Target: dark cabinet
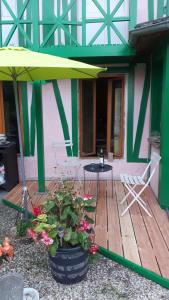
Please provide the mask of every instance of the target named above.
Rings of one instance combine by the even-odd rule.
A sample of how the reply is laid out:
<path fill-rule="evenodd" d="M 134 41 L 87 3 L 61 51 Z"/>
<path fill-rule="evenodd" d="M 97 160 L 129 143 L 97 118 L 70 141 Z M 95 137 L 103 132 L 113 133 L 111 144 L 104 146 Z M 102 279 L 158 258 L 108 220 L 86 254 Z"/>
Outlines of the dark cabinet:
<path fill-rule="evenodd" d="M 5 189 L 3 190 L 9 191 L 19 182 L 18 171 L 17 157 L 16 144 L 13 142 L 7 142 L 9 143 L 1 144 L 0 145 L 0 188 Z"/>

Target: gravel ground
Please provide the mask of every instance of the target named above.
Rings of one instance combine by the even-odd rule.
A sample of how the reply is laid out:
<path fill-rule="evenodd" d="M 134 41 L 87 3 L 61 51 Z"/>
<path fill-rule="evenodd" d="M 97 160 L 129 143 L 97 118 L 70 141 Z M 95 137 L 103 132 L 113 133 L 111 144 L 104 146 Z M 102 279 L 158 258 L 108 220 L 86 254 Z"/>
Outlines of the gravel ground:
<path fill-rule="evenodd" d="M 101 256 L 99 261 L 95 265 L 91 265 L 88 274 L 87 279 L 81 283 L 69 286 L 70 285 L 62 285 L 55 282 L 51 276 L 48 266 L 46 250 L 41 246 L 36 247 L 29 239 L 25 238 L 19 239 L 13 238 L 12 241 L 15 251 L 15 258 L 9 263 L 5 262 L 0 270 L 0 276 L 9 272 L 16 272 L 23 275 L 25 287 L 31 287 L 36 289 L 39 291 L 41 300 L 99 300 L 127 299 L 132 300 L 150 299 L 152 300 L 169 299 L 169 290 L 166 289 L 144 278 L 116 263 Z M 16 211 L 13 210 L 4 206 L 0 202 L 0 239 L 10 233 L 11 228 L 14 226 L 16 218 Z"/>

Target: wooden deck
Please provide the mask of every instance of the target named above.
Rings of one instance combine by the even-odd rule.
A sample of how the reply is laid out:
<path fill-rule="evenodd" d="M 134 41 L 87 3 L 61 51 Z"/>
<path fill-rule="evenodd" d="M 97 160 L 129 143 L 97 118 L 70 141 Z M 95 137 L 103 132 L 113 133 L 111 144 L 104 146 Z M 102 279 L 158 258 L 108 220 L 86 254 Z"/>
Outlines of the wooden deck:
<path fill-rule="evenodd" d="M 137 204 L 134 204 L 129 211 L 122 217 L 120 216 L 127 204 L 120 205 L 120 201 L 124 197 L 125 193 L 124 186 L 118 181 L 113 182 L 113 198 L 112 195 L 112 184 L 108 181 L 100 181 L 99 188 L 99 196 L 97 202 L 97 207 L 95 215 L 95 221 L 96 243 L 101 246 L 115 253 L 136 264 L 156 273 L 161 276 L 169 279 L 169 220 L 166 212 L 161 209 L 151 189 L 147 189 L 142 198 L 146 201 L 147 206 L 153 217 L 149 217 Z M 37 206 L 46 200 L 47 195 L 37 194 L 37 182 L 33 181 L 29 181 L 27 184 L 32 201 L 35 206 Z M 12 204 L 19 206 L 21 205 L 21 185 L 18 185 L 4 198 Z M 86 192 L 95 195 L 96 193 L 96 181 L 86 181 Z M 56 182 L 52 181 L 48 181 L 46 184 L 46 188 L 51 191 L 56 187 Z M 83 194 L 83 185 L 76 182 L 75 186 L 79 194 Z"/>

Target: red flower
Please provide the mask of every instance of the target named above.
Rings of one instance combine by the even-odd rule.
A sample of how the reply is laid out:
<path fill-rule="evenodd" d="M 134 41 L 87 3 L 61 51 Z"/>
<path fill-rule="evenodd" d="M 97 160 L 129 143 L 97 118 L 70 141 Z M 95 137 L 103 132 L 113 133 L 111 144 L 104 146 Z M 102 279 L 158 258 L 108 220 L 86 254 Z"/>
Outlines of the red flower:
<path fill-rule="evenodd" d="M 38 237 L 37 233 L 32 229 L 30 227 L 27 231 L 27 232 L 30 238 L 31 237 L 35 242 L 37 239 L 37 235 Z"/>
<path fill-rule="evenodd" d="M 94 197 L 88 194 L 84 194 L 83 197 L 84 200 L 89 200 L 93 198 Z"/>
<path fill-rule="evenodd" d="M 33 209 L 33 213 L 35 217 L 36 217 L 41 214 L 41 209 L 38 207 L 34 207 Z"/>
<path fill-rule="evenodd" d="M 97 253 L 95 252 L 97 252 L 99 247 L 97 245 L 93 244 L 93 246 L 92 244 L 89 250 L 90 253 L 95 254 Z"/>

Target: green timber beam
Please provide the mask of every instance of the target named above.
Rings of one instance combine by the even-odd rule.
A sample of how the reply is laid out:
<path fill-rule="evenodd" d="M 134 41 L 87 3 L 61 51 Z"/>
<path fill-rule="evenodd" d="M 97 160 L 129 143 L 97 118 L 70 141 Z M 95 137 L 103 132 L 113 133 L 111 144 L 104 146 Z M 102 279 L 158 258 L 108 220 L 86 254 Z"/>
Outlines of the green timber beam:
<path fill-rule="evenodd" d="M 35 110 L 36 112 L 35 96 L 35 92 L 36 88 L 34 84 L 32 87 L 32 97 L 31 101 L 30 116 L 30 155 L 33 156 L 34 156 L 35 152 L 35 146 L 36 130 L 36 117 Z"/>
<path fill-rule="evenodd" d="M 136 27 L 137 21 L 137 0 L 130 0 L 129 6 L 130 12 L 130 22 L 129 24 L 130 30 L 134 29 L 135 25 Z"/>
<path fill-rule="evenodd" d="M 40 82 L 34 82 L 33 85 L 34 85 L 36 112 L 36 118 L 37 138 L 37 146 L 38 166 L 38 191 L 41 192 L 45 192 L 45 175 L 44 156 L 44 145 L 43 126 L 43 118 L 42 99 L 42 93 L 41 86 Z"/>
<path fill-rule="evenodd" d="M 154 0 L 149 0 L 148 3 L 148 19 L 149 21 L 154 20 Z"/>
<path fill-rule="evenodd" d="M 46 1 L 42 1 L 42 18 L 44 23 L 46 20 L 50 20 L 50 22 L 54 22 L 55 18 L 54 11 L 54 0 L 50 0 Z M 53 26 L 53 25 L 48 24 L 48 25 L 43 24 L 43 34 L 44 38 L 48 35 L 51 30 Z M 49 46 L 55 45 L 54 44 L 54 35 L 52 35 L 49 39 L 46 45 Z"/>
<path fill-rule="evenodd" d="M 160 133 L 161 113 L 162 93 L 163 86 L 162 88 L 163 81 L 162 79 L 163 77 L 163 65 L 162 60 L 155 61 L 153 57 L 152 58 L 152 63 L 151 82 L 151 121 L 150 128 L 151 133 L 156 132 Z M 160 81 L 159 79 L 160 77 Z"/>
<path fill-rule="evenodd" d="M 53 81 L 52 84 L 53 84 L 53 88 L 57 105 L 60 117 L 62 128 L 65 141 L 66 140 L 70 140 L 70 136 L 69 132 L 68 123 L 66 117 L 66 115 L 64 109 L 60 92 L 57 81 Z M 72 150 L 70 146 L 66 146 L 67 156 L 72 156 Z"/>
<path fill-rule="evenodd" d="M 157 18 L 159 18 L 163 17 L 164 9 L 164 0 L 158 0 L 157 9 Z"/>
<path fill-rule="evenodd" d="M 107 56 L 114 57 L 127 57 L 134 56 L 135 54 L 135 50 L 129 46 L 127 45 L 117 45 L 113 46 L 101 45 L 96 45 L 98 46 L 93 45 L 92 47 L 84 46 L 74 47 L 76 46 L 65 46 L 41 47 L 39 48 L 39 52 L 46 53 L 63 57 L 71 57 L 69 58 L 78 57 L 98 57 L 96 56 L 103 57 Z"/>
<path fill-rule="evenodd" d="M 169 155 L 169 140 L 168 136 L 169 128 L 169 42 L 166 46 L 166 49 L 164 57 L 163 76 L 163 84 L 162 105 L 161 126 L 161 155 L 162 159 L 161 160 L 160 181 L 160 191 L 159 195 L 160 205 L 163 208 L 169 208 Z"/>
<path fill-rule="evenodd" d="M 139 158 L 139 156 L 141 144 L 143 132 L 145 122 L 145 118 L 147 109 L 147 106 L 150 89 L 150 65 L 148 64 L 147 63 L 145 73 L 145 77 L 142 96 L 140 107 L 139 116 L 137 126 L 136 135 L 135 139 L 133 155 L 137 158 Z"/>

